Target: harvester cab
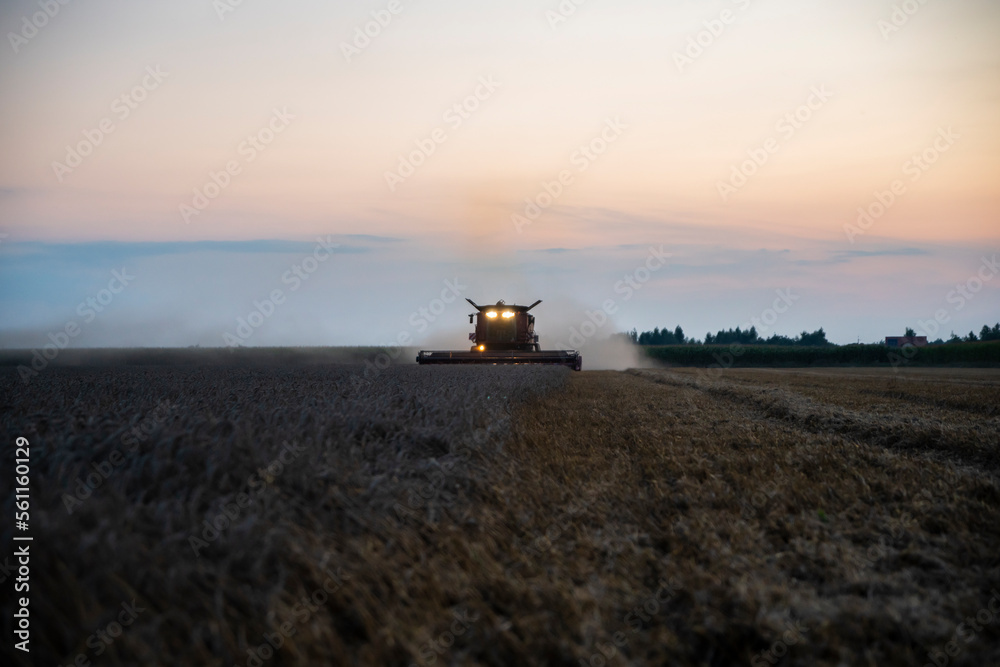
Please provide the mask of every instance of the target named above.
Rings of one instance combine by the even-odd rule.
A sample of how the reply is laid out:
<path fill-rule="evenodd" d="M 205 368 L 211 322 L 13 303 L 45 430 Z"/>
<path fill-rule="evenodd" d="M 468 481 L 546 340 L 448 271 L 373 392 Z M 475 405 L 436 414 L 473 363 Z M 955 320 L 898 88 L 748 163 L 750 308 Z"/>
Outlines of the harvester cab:
<path fill-rule="evenodd" d="M 469 337 L 473 344 L 472 351 L 505 350 L 539 351 L 538 337 L 534 332 L 535 317 L 528 312 L 542 301 L 537 301 L 530 306 L 507 306 L 502 299 L 492 306 L 480 306 L 468 299 L 467 300 L 478 312 L 470 314 L 470 325 L 475 318 L 476 329 Z"/>
<path fill-rule="evenodd" d="M 539 342 L 539 337 L 534 331 L 535 317 L 528 312 L 541 303 L 540 299 L 529 306 L 509 305 L 502 300 L 493 305 L 480 306 L 470 299 L 466 299 L 477 311 L 470 314 L 470 324 L 475 324 L 475 331 L 468 335 L 472 345 L 470 352 L 448 351 L 421 351 L 416 358 L 418 364 L 550 364 L 563 365 L 580 371 L 582 367 L 582 357 L 576 350 L 542 351 Z"/>

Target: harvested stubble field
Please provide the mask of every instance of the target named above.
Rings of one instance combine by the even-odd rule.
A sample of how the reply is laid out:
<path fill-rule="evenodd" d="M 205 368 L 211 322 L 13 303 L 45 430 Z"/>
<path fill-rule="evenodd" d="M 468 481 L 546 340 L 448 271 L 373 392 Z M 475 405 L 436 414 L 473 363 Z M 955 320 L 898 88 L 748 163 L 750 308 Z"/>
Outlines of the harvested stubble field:
<path fill-rule="evenodd" d="M 12 461 L 14 437 L 25 435 L 32 445 L 32 655 L 34 664 L 157 664 L 254 665 L 356 664 L 587 665 L 1000 665 L 1000 575 L 1000 372 L 987 370 L 647 370 L 572 373 L 562 368 L 430 368 L 395 366 L 358 384 L 362 365 L 325 363 L 51 367 L 25 386 L 11 367 L 0 370 L 4 461 Z M 100 635 L 132 601 L 141 611 L 109 646 Z M 108 460 L 118 462 L 89 494 L 78 483 Z M 3 512 L 14 512 L 8 492 Z"/>

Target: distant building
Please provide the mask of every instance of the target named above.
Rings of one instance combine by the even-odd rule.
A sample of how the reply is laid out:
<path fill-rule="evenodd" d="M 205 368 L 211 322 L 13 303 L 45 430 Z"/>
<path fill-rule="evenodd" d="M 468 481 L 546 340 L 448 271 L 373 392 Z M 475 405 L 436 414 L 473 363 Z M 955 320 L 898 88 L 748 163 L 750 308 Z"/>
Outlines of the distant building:
<path fill-rule="evenodd" d="M 911 345 L 915 347 L 922 347 L 927 345 L 928 341 L 926 336 L 893 336 L 884 338 L 886 346 L 894 348 L 900 348 L 906 345 Z"/>

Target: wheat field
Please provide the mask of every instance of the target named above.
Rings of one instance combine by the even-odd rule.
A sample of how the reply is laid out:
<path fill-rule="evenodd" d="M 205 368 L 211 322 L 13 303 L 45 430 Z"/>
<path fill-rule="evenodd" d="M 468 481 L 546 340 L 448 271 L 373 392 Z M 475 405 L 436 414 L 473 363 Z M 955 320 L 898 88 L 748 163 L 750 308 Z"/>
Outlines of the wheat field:
<path fill-rule="evenodd" d="M 52 366 L 26 386 L 12 368 L 0 368 L 4 460 L 12 460 L 15 437 L 32 441 L 32 664 L 157 665 L 851 665 L 1000 665 L 1000 371 L 935 369 L 735 370 L 660 369 L 573 373 L 563 368 L 370 366 L 328 362 L 170 364 L 158 361 Z"/>

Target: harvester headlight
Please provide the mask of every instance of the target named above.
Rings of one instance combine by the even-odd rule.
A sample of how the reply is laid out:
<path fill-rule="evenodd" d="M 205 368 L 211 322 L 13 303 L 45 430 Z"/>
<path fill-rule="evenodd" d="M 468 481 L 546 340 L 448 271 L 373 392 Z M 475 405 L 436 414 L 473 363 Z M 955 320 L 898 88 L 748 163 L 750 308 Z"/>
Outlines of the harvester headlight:
<path fill-rule="evenodd" d="M 497 313 L 494 311 L 490 311 L 486 312 L 486 317 L 493 319 L 497 317 Z"/>
<path fill-rule="evenodd" d="M 482 352 L 483 351 L 485 351 L 485 345 L 479 345 L 478 350 Z"/>
<path fill-rule="evenodd" d="M 511 318 L 515 316 L 515 313 L 511 311 L 506 311 L 502 313 L 502 317 L 507 319 Z"/>

